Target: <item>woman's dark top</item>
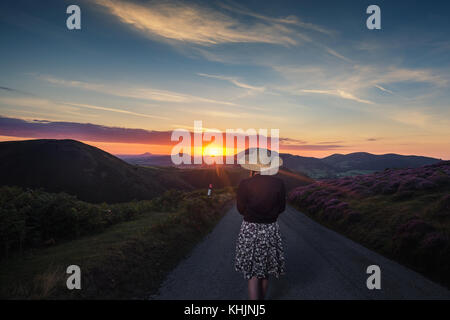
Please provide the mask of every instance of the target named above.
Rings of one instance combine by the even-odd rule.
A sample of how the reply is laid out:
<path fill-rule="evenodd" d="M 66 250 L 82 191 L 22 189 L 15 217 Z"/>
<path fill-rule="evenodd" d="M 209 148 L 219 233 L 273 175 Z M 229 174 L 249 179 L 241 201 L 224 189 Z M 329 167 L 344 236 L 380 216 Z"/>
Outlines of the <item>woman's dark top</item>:
<path fill-rule="evenodd" d="M 279 214 L 285 211 L 286 199 L 284 182 L 280 179 L 269 175 L 262 175 L 258 174 L 250 178 L 241 181 L 237 191 L 237 208 L 240 214 L 244 216 L 244 220 L 248 222 L 263 223 L 272 223 L 276 221 Z"/>

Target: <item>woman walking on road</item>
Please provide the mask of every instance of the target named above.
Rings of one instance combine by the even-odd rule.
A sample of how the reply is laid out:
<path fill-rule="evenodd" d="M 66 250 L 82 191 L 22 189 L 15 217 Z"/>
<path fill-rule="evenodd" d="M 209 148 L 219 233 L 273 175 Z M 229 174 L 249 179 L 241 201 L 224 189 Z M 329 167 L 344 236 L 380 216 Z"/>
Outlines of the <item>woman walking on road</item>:
<path fill-rule="evenodd" d="M 264 164 L 260 161 L 258 148 L 248 150 L 248 154 L 244 153 L 245 161 L 241 166 L 250 171 L 250 178 L 244 179 L 239 185 L 237 193 L 237 208 L 243 219 L 237 241 L 236 248 L 235 270 L 243 273 L 244 278 L 248 280 L 248 289 L 249 299 L 254 300 L 264 299 L 267 291 L 269 275 L 279 276 L 285 273 L 285 262 L 282 241 L 277 218 L 285 209 L 285 186 L 282 180 L 273 176 L 283 162 L 276 152 L 263 149 L 271 158 L 271 164 Z M 249 161 L 252 157 L 252 153 L 257 153 L 256 164 Z"/>

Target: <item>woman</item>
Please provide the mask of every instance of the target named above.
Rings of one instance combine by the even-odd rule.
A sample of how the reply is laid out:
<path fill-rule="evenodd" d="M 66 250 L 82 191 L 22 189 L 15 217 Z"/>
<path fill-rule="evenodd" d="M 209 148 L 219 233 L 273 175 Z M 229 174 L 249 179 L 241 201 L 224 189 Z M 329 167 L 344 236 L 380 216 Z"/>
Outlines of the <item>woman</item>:
<path fill-rule="evenodd" d="M 237 192 L 237 208 L 243 219 L 236 245 L 236 251 L 235 270 L 241 272 L 248 281 L 248 289 L 249 299 L 253 300 L 264 299 L 267 291 L 269 275 L 279 276 L 285 273 L 285 265 L 282 241 L 277 218 L 285 209 L 285 187 L 282 180 L 273 176 L 273 166 L 264 165 L 258 160 L 256 164 L 250 164 L 246 155 L 246 161 L 241 166 L 250 171 L 250 177 L 240 182 Z M 281 166 L 281 159 L 276 154 L 278 166 Z M 272 151 L 272 165 L 275 156 Z M 248 152 L 257 152 L 258 148 Z"/>

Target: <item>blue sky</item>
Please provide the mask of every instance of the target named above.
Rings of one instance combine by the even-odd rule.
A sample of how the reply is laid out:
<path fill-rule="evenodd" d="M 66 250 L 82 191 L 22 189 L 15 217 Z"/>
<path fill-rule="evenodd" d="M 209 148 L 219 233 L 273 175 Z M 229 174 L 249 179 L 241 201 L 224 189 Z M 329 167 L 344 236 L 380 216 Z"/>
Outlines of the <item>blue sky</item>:
<path fill-rule="evenodd" d="M 450 159 L 449 99 L 450 37 L 449 4 L 443 1 L 206 1 L 151 1 L 95 0 L 86 1 L 2 1 L 0 5 L 0 28 L 2 43 L 0 54 L 0 117 L 27 120 L 47 120 L 47 127 L 56 122 L 87 123 L 107 127 L 137 129 L 168 131 L 181 127 L 190 128 L 195 120 L 203 120 L 204 127 L 224 130 L 228 128 L 278 128 L 282 137 L 289 138 L 281 149 L 297 154 L 317 156 L 358 151 L 427 155 Z M 125 144 L 112 136 L 107 142 L 90 136 L 84 139 L 115 153 L 166 152 L 154 141 Z M 81 7 L 82 30 L 71 31 L 66 28 L 66 9 L 72 3 Z M 364 11 L 372 3 L 381 7 L 381 30 L 367 30 L 365 22 L 368 16 Z M 13 130 L 2 121 L 0 132 L 3 140 L 28 137 L 19 128 Z"/>

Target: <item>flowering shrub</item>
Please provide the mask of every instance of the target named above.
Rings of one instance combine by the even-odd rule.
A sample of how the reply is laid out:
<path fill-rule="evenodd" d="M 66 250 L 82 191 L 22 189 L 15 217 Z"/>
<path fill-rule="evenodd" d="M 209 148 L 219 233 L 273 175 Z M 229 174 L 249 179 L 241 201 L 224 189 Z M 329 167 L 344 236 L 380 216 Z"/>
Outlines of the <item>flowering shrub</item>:
<path fill-rule="evenodd" d="M 424 250 L 432 250 L 441 248 L 445 247 L 448 243 L 448 237 L 439 232 L 431 232 L 424 237 L 422 241 L 421 240 L 420 248 Z"/>
<path fill-rule="evenodd" d="M 433 231 L 433 227 L 428 224 L 424 221 L 418 218 L 415 218 L 402 225 L 398 228 L 397 234 L 408 233 L 415 233 L 421 235 L 430 231 Z"/>
<path fill-rule="evenodd" d="M 450 161 L 443 161 L 435 164 L 412 169 L 389 169 L 371 174 L 318 181 L 312 184 L 292 190 L 289 195 L 289 201 L 301 210 L 330 227 L 345 234 L 371 248 L 409 265 L 450 286 Z"/>

